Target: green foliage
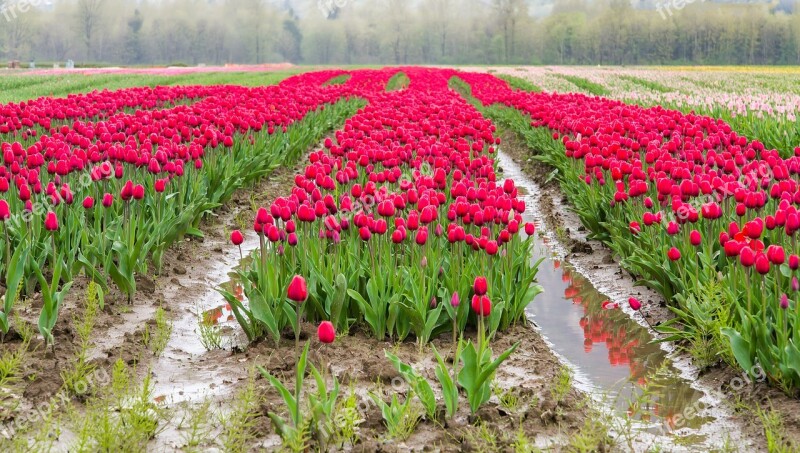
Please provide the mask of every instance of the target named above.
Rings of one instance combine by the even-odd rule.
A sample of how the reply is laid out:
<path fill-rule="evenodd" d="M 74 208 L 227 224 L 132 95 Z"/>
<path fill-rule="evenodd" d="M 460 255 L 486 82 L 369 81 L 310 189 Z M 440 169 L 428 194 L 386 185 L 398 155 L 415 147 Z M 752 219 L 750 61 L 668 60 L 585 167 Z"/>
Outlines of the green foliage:
<path fill-rule="evenodd" d="M 599 96 L 607 96 L 609 93 L 608 89 L 601 85 L 584 78 L 570 75 L 558 74 L 558 76 L 570 82 L 576 86 L 581 90 L 588 93 Z"/>
<path fill-rule="evenodd" d="M 3 298 L 3 309 L 0 313 L 0 334 L 3 338 L 8 332 L 10 327 L 8 317 L 12 312 L 13 307 L 22 289 L 21 285 L 28 263 L 28 250 L 27 241 L 23 240 L 23 245 L 17 247 L 10 258 L 9 264 L 6 269 L 5 282 L 6 292 Z"/>
<path fill-rule="evenodd" d="M 86 396 L 82 393 L 93 390 L 87 387 L 88 378 L 96 371 L 96 366 L 89 361 L 89 352 L 91 347 L 92 333 L 95 326 L 98 313 L 101 308 L 100 298 L 102 291 L 96 283 L 90 282 L 88 286 L 82 316 L 73 316 L 73 322 L 77 336 L 77 350 L 74 363 L 64 368 L 60 373 L 65 389 L 73 395 Z"/>
<path fill-rule="evenodd" d="M 410 83 L 409 77 L 403 72 L 399 71 L 393 76 L 389 80 L 386 87 L 386 91 L 390 92 L 404 89 L 408 87 Z"/>
<path fill-rule="evenodd" d="M 258 368 L 261 373 L 279 393 L 283 399 L 291 418 L 290 419 L 291 424 L 287 424 L 285 420 L 277 414 L 272 412 L 268 413 L 278 433 L 283 437 L 287 437 L 291 435 L 290 431 L 295 430 L 302 429 L 303 420 L 301 406 L 301 398 L 306 369 L 308 364 L 307 357 L 310 343 L 307 342 L 296 364 L 296 371 L 294 391 L 293 393 L 278 379 L 272 375 L 265 369 L 259 366 Z"/>
<path fill-rule="evenodd" d="M 160 356 L 166 347 L 172 334 L 173 325 L 171 320 L 167 317 L 166 312 L 162 307 L 158 307 L 155 312 L 154 323 L 154 327 L 152 331 L 149 324 L 145 324 L 143 335 L 143 339 L 144 345 L 150 349 L 155 356 Z"/>
<path fill-rule="evenodd" d="M 767 450 L 771 453 L 787 453 L 797 451 L 787 439 L 786 432 L 783 420 L 783 416 L 777 411 L 771 408 L 765 409 L 758 407 L 757 414 L 762 424 L 764 431 L 764 435 L 767 442 Z"/>
<path fill-rule="evenodd" d="M 462 366 L 458 375 L 458 382 L 465 391 L 470 405 L 471 412 L 475 414 L 478 410 L 491 396 L 491 386 L 496 369 L 516 350 L 520 343 L 518 342 L 499 355 L 496 359 L 492 360 L 492 349 L 487 347 L 478 348 L 468 340 L 461 354 Z"/>
<path fill-rule="evenodd" d="M 88 401 L 85 413 L 79 415 L 73 414 L 77 425 L 76 438 L 69 451 L 139 451 L 145 448 L 150 440 L 162 429 L 166 416 L 165 410 L 153 402 L 153 390 L 150 374 L 146 373 L 142 384 L 131 387 L 127 386 L 130 375 L 123 362 L 119 372 L 112 375 L 111 392 L 103 391 Z M 121 389 L 122 393 L 116 394 L 113 389 Z M 124 382 L 115 381 L 124 375 Z"/>
<path fill-rule="evenodd" d="M 421 418 L 421 416 L 416 406 L 412 405 L 413 397 L 413 392 L 409 392 L 406 396 L 404 403 L 401 403 L 397 394 L 393 394 L 390 403 L 384 402 L 378 395 L 370 394 L 371 398 L 380 409 L 383 419 L 388 431 L 388 439 L 406 440 L 414 431 Z"/>
<path fill-rule="evenodd" d="M 360 436 L 360 430 L 359 425 L 365 421 L 361 416 L 358 404 L 358 400 L 354 388 L 351 388 L 347 398 L 339 400 L 336 408 L 333 413 L 333 417 L 329 418 L 327 431 L 333 440 L 333 444 L 341 448 L 349 447 L 353 447 L 358 443 Z"/>
<path fill-rule="evenodd" d="M 246 451 L 253 446 L 258 436 L 257 431 L 259 420 L 262 416 L 261 409 L 261 399 L 256 389 L 254 373 L 251 372 L 246 384 L 234 397 L 228 410 L 219 415 L 219 423 L 221 430 L 219 441 L 224 451 Z"/>
<path fill-rule="evenodd" d="M 426 378 L 421 375 L 409 365 L 404 363 L 396 356 L 388 351 L 384 351 L 386 357 L 390 360 L 412 390 L 422 404 L 427 414 L 429 420 L 436 420 L 436 400 L 435 395 L 431 387 Z"/>
<path fill-rule="evenodd" d="M 645 79 L 638 77 L 627 75 L 620 75 L 619 78 L 627 81 L 650 90 L 662 93 L 677 91 L 655 81 Z"/>
<path fill-rule="evenodd" d="M 437 361 L 437 365 L 435 371 L 436 376 L 441 386 L 443 397 L 445 401 L 446 416 L 449 420 L 457 414 L 459 395 L 458 386 L 451 375 L 443 359 L 436 348 L 432 346 L 435 357 Z M 460 353 L 461 343 L 459 340 L 454 357 L 453 363 L 456 364 L 460 361 Z"/>
<path fill-rule="evenodd" d="M 571 370 L 569 367 L 562 365 L 556 378 L 556 381 L 550 390 L 551 396 L 556 404 L 556 405 L 561 404 L 572 389 L 573 379 L 573 375 Z"/>
<path fill-rule="evenodd" d="M 543 90 L 538 86 L 523 78 L 518 77 L 506 74 L 497 74 L 496 76 L 501 79 L 506 81 L 512 89 L 521 91 L 532 92 L 542 92 Z"/>
<path fill-rule="evenodd" d="M 323 84 L 323 85 L 327 86 L 336 85 L 342 85 L 346 83 L 352 76 L 349 74 L 342 74 L 335 77 L 334 77 Z"/>

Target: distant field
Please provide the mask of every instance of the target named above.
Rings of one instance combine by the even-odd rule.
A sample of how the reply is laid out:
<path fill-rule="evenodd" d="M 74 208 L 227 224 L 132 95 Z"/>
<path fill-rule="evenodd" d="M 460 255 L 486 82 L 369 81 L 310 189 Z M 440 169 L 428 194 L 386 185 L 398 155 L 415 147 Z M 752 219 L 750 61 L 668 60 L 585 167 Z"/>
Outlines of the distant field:
<path fill-rule="evenodd" d="M 767 147 L 781 150 L 784 155 L 790 154 L 800 141 L 800 123 L 796 114 L 800 108 L 800 67 L 708 67 L 609 67 L 541 66 L 517 67 L 481 67 L 464 69 L 490 72 L 512 81 L 517 80 L 527 81 L 527 85 L 516 88 L 530 91 L 530 85 L 542 91 L 564 93 L 572 92 L 596 95 L 620 100 L 627 103 L 645 106 L 661 106 L 686 113 L 693 112 L 725 120 L 738 132 L 762 141 Z"/>
<path fill-rule="evenodd" d="M 106 74 L 88 75 L 81 73 L 61 75 L 31 75 L 19 74 L 0 76 L 0 103 L 17 102 L 44 96 L 62 97 L 70 94 L 81 93 L 104 89 L 113 90 L 137 86 L 180 85 L 212 85 L 229 84 L 247 86 L 272 85 L 303 70 L 295 69 L 287 71 L 263 72 L 215 72 L 169 75 L 131 74 Z"/>

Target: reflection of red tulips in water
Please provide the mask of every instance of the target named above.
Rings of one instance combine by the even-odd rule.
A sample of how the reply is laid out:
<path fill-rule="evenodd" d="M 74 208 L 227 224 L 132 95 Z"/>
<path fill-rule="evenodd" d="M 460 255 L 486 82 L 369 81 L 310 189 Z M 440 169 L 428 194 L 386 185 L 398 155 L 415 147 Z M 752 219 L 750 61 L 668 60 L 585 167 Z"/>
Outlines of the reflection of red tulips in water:
<path fill-rule="evenodd" d="M 563 271 L 562 278 L 570 284 L 564 291 L 565 299 L 583 307 L 583 314 L 578 323 L 584 334 L 583 349 L 587 354 L 593 352 L 598 347 L 605 347 L 608 363 L 613 367 L 628 367 L 629 373 L 628 382 L 639 388 L 649 388 L 658 404 L 670 407 L 673 413 L 681 413 L 684 407 L 699 397 L 698 393 L 686 385 L 677 385 L 672 381 L 663 382 L 664 376 L 655 373 L 666 359 L 665 353 L 655 344 L 650 343 L 651 338 L 648 331 L 633 320 L 621 310 L 607 308 L 611 305 L 618 308 L 618 304 L 611 302 L 595 290 L 588 280 L 564 266 L 559 266 Z M 628 409 L 630 416 L 646 422 L 650 421 L 652 416 L 658 416 L 657 411 L 649 404 L 634 402 Z M 639 301 L 633 298 L 629 302 L 634 308 Z M 695 423 L 699 423 L 703 418 L 699 418 Z"/>

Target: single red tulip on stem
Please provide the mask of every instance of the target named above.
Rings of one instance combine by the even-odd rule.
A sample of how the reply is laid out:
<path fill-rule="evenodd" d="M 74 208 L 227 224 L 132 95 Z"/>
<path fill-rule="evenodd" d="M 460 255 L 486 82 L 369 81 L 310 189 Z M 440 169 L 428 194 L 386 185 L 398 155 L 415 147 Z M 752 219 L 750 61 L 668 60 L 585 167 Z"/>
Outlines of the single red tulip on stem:
<path fill-rule="evenodd" d="M 481 296 L 485 295 L 488 290 L 488 284 L 486 278 L 482 276 L 479 276 L 474 279 L 473 289 L 476 295 Z"/>
<path fill-rule="evenodd" d="M 300 325 L 302 304 L 307 299 L 308 295 L 306 280 L 301 275 L 295 275 L 292 279 L 287 290 L 287 295 L 289 299 L 295 302 L 296 308 L 296 328 L 295 332 L 296 346 L 296 351 L 299 352 Z"/>
<path fill-rule="evenodd" d="M 319 326 L 317 331 L 319 341 L 323 343 L 328 344 L 333 343 L 336 337 L 335 327 L 333 325 L 330 321 L 322 321 Z"/>
<path fill-rule="evenodd" d="M 234 230 L 231 234 L 231 242 L 239 248 L 240 254 L 240 259 L 243 259 L 243 256 L 241 248 L 241 244 L 244 242 L 244 238 L 242 233 L 238 230 Z"/>

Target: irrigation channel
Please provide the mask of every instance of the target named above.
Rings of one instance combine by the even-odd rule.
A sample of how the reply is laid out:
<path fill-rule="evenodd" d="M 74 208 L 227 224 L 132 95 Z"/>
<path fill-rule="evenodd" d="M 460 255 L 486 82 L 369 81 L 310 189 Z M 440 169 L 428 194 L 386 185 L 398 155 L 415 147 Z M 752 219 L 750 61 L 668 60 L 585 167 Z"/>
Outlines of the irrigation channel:
<path fill-rule="evenodd" d="M 698 372 L 676 353 L 672 345 L 653 341 L 655 333 L 627 306 L 633 280 L 622 276 L 613 283 L 599 284 L 592 271 L 570 261 L 555 232 L 547 230 L 540 202 L 541 190 L 508 155 L 500 152 L 497 160 L 503 171 L 502 177 L 513 179 L 524 195 L 527 208 L 524 219 L 537 225 L 532 262 L 542 259 L 536 279 L 545 290 L 527 309 L 529 317 L 556 355 L 573 370 L 577 387 L 590 395 L 611 418 L 611 426 L 622 444 L 645 452 L 657 445 L 670 451 L 713 451 L 726 442 L 741 448 L 749 444 L 746 439 L 737 437 L 741 431 L 719 396 L 695 381 Z"/>
<path fill-rule="evenodd" d="M 524 174 L 518 165 L 506 154 L 499 152 L 497 158 L 504 177 L 513 179 L 526 201 L 525 221 L 533 221 L 537 226 L 532 263 L 542 259 L 536 279 L 545 290 L 528 308 L 529 318 L 558 358 L 573 370 L 576 387 L 588 394 L 609 418 L 613 433 L 624 450 L 647 451 L 656 446 L 672 451 L 702 452 L 717 449 L 726 442 L 741 448 L 749 445 L 721 398 L 706 387 L 694 381 L 697 373 L 669 344 L 654 342 L 654 333 L 626 306 L 632 281 L 618 281 L 619 285 L 598 284 L 592 273 L 569 259 L 555 232 L 547 230 L 539 201 L 540 187 Z M 234 383 L 247 376 L 231 376 L 226 369 L 216 367 L 214 356 L 203 347 L 198 332 L 198 321 L 204 318 L 222 327 L 229 347 L 243 340 L 230 308 L 214 288 L 221 286 L 236 293 L 235 271 L 243 264 L 236 249 L 226 245 L 224 257 L 215 257 L 214 264 L 202 280 L 193 283 L 208 286 L 205 295 L 178 314 L 166 350 L 153 366 L 152 372 L 156 379 L 154 393 L 168 406 L 192 405 L 209 398 L 221 400 L 229 396 Z M 156 443 L 166 447 L 180 437 L 169 426 Z M 252 237 L 241 246 L 246 256 L 258 247 L 258 241 Z"/>

